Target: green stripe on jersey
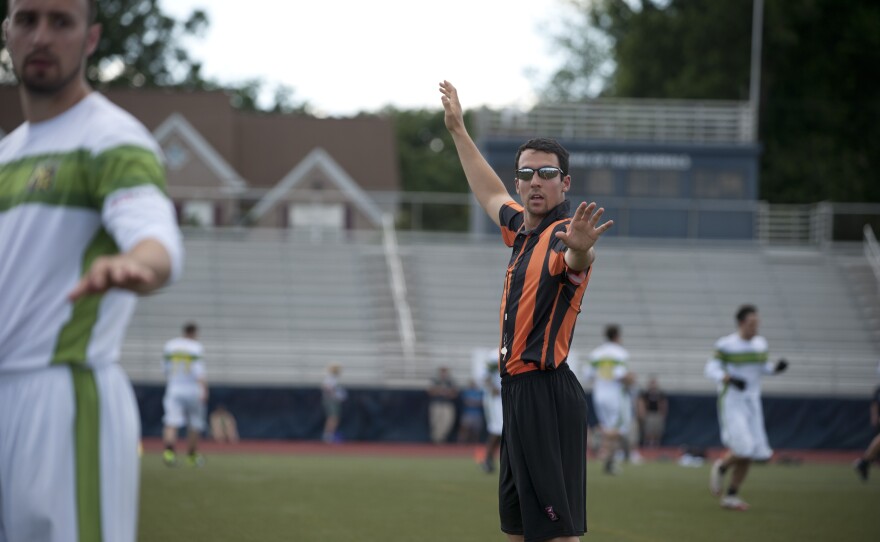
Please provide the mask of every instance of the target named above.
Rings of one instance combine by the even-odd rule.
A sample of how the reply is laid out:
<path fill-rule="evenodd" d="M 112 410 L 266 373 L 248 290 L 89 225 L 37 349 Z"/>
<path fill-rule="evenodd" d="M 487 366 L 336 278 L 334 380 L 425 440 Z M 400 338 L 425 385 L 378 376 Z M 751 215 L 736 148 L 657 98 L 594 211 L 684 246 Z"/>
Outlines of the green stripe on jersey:
<path fill-rule="evenodd" d="M 31 156 L 0 165 L 0 213 L 24 204 L 37 203 L 59 206 L 85 208 L 100 210 L 107 195 L 118 189 L 146 185 L 157 185 L 163 192 L 165 188 L 164 169 L 155 154 L 146 148 L 131 146 L 120 146 L 108 150 L 96 156 L 85 150 Z"/>
<path fill-rule="evenodd" d="M 194 354 L 187 353 L 183 352 L 173 352 L 164 356 L 164 359 L 169 362 L 181 362 L 190 363 L 201 359 L 201 356 Z"/>
<path fill-rule="evenodd" d="M 99 410 L 98 392 L 94 374 L 91 370 L 79 367 L 71 367 L 75 397 L 75 438 L 76 492 L 78 531 L 78 540 L 102 542 L 100 497 Z"/>
<path fill-rule="evenodd" d="M 592 360 L 590 364 L 594 367 L 607 366 L 612 366 L 624 365 L 620 360 L 612 358 L 602 358 L 600 359 Z"/>
<path fill-rule="evenodd" d="M 98 317 L 98 313 L 103 295 L 87 295 L 76 300 L 73 305 L 73 309 L 70 320 L 61 328 L 51 363 L 65 363 L 82 364 L 86 362 L 86 356 L 93 329 Z M 105 230 L 101 227 L 86 249 L 82 264 L 82 275 L 91 267 L 94 261 L 100 256 L 118 254 L 118 248 L 115 242 Z"/>
<path fill-rule="evenodd" d="M 765 363 L 769 357 L 767 352 L 728 353 L 720 351 L 716 351 L 716 358 L 724 363 L 735 364 Z"/>

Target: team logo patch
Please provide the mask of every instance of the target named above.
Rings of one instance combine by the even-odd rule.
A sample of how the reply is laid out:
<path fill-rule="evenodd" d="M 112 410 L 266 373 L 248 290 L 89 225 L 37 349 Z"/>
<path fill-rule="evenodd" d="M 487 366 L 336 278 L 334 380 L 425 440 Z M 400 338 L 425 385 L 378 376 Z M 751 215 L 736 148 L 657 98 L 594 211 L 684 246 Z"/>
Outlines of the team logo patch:
<path fill-rule="evenodd" d="M 555 522 L 559 520 L 559 518 L 557 514 L 556 514 L 552 505 L 549 505 L 544 508 L 544 510 L 550 520 Z"/>
<path fill-rule="evenodd" d="M 54 187 L 56 174 L 60 164 L 59 160 L 46 160 L 36 164 L 27 182 L 27 190 L 30 192 L 45 192 L 50 191 Z"/>

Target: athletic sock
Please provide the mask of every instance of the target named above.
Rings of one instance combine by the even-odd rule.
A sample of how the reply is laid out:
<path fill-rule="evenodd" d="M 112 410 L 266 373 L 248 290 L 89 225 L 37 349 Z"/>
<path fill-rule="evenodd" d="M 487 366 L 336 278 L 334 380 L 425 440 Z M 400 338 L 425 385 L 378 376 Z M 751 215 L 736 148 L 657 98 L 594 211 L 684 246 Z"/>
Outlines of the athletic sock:
<path fill-rule="evenodd" d="M 736 496 L 738 492 L 738 488 L 730 487 L 727 492 L 727 496 Z"/>

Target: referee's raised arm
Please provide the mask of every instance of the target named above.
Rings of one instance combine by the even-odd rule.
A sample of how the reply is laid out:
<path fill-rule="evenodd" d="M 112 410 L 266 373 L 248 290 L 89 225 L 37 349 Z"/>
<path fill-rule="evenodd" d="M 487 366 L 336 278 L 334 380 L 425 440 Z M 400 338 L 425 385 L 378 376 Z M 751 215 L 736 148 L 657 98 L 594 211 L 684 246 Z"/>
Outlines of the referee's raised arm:
<path fill-rule="evenodd" d="M 471 190 L 484 210 L 496 225 L 500 225 L 499 213 L 501 206 L 512 198 L 502 181 L 482 155 L 467 131 L 464 122 L 462 109 L 456 89 L 450 82 L 444 80 L 440 84 L 441 100 L 445 113 L 444 121 L 452 137 Z"/>

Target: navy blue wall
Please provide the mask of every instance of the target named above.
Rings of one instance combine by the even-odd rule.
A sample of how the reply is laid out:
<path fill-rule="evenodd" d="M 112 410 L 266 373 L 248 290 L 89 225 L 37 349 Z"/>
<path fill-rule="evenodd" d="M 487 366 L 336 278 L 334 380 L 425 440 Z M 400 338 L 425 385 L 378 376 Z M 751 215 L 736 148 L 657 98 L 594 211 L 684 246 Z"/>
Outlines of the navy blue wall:
<path fill-rule="evenodd" d="M 782 449 L 864 449 L 872 438 L 869 420 L 869 399 L 764 397 L 765 419 L 771 446 Z M 245 439 L 280 439 L 317 440 L 321 438 L 323 419 L 319 388 L 247 388 L 215 386 L 211 388 L 210 408 L 222 403 L 236 416 L 241 437 Z M 348 399 L 343 406 L 340 431 L 344 440 L 391 442 L 428 442 L 428 400 L 424 390 L 350 389 Z M 663 446 L 720 447 L 715 397 L 704 395 L 670 395 L 667 428 L 663 441 Z M 164 389 L 160 386 L 136 385 L 136 392 L 141 412 L 143 435 L 161 436 L 162 398 Z M 590 424 L 595 424 L 595 415 L 589 412 Z"/>
<path fill-rule="evenodd" d="M 570 152 L 571 190 L 567 197 L 576 204 L 582 201 L 596 201 L 606 209 L 605 218 L 614 219 L 616 225 L 607 235 L 658 238 L 736 239 L 754 239 L 757 233 L 754 227 L 756 209 L 754 205 L 758 198 L 760 145 L 698 145 L 625 142 L 559 140 Z M 485 157 L 502 179 L 510 192 L 514 194 L 514 159 L 521 140 L 499 138 L 480 140 L 480 147 Z M 497 233 L 497 226 L 473 202 L 471 231 L 481 233 Z M 642 181 L 634 184 L 639 187 L 634 190 L 629 182 L 631 173 L 637 173 Z M 603 179 L 591 185 L 597 175 Z"/>

